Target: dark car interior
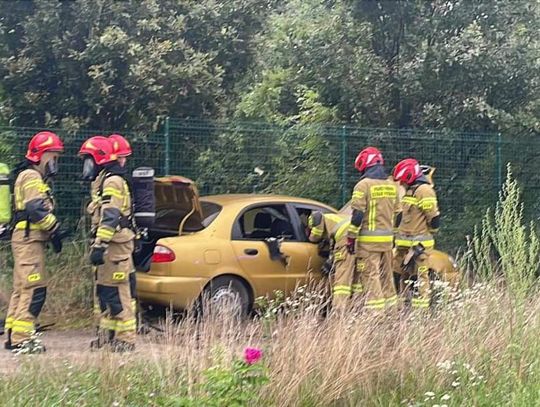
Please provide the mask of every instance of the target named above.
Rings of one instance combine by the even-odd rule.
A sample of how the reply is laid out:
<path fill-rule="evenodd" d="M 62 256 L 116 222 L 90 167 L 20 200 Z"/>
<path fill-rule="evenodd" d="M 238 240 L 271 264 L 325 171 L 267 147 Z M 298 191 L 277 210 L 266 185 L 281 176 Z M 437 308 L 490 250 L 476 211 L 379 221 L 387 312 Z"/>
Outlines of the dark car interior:
<path fill-rule="evenodd" d="M 295 234 L 285 205 L 269 205 L 267 206 L 261 206 L 249 209 L 242 214 L 238 220 L 238 224 L 240 231 L 239 239 L 263 240 L 269 238 L 284 238 L 288 240 L 296 240 Z"/>

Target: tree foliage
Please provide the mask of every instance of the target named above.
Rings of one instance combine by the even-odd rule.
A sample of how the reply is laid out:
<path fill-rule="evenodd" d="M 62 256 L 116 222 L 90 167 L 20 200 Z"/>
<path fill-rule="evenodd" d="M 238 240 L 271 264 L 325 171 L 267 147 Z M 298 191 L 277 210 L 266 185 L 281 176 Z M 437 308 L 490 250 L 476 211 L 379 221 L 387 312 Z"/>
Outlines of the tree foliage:
<path fill-rule="evenodd" d="M 252 50 L 249 39 L 265 9 L 255 0 L 234 0 L 225 5 L 211 0 L 198 1 L 148 0 L 137 2 L 80 1 L 64 2 L 51 1 L 15 2 L 12 7 L 2 9 L 0 25 L 3 44 L 0 73 L 8 97 L 1 109 L 11 122 L 20 125 L 63 125 L 67 127 L 118 128 L 150 127 L 159 115 L 173 115 L 181 117 L 217 115 L 231 96 L 232 83 L 248 66 Z"/>
<path fill-rule="evenodd" d="M 223 2 L 212 0 L 153 0 L 110 2 L 104 0 L 61 2 L 46 0 L 12 2 L 0 12 L 0 82 L 6 97 L 0 97 L 0 115 L 15 125 L 61 125 L 68 127 L 150 128 L 159 116 L 220 118 L 228 116 L 293 123 L 299 114 L 298 94 L 305 88 L 317 93 L 321 105 L 335 112 L 331 120 L 380 127 L 433 127 L 474 131 L 481 130 L 510 131 L 528 135 L 540 131 L 539 5 L 531 0 L 464 1 L 460 0 L 263 0 L 234 0 Z"/>

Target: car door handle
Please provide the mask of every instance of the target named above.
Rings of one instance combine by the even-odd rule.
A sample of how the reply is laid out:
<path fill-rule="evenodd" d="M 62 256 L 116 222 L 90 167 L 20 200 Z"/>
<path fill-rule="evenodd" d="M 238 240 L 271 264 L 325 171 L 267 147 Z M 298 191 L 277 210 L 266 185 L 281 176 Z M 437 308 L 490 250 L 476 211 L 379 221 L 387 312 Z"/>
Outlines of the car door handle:
<path fill-rule="evenodd" d="M 251 256 L 254 256 L 258 254 L 258 250 L 256 249 L 250 248 L 248 248 L 244 250 L 244 253 Z"/>

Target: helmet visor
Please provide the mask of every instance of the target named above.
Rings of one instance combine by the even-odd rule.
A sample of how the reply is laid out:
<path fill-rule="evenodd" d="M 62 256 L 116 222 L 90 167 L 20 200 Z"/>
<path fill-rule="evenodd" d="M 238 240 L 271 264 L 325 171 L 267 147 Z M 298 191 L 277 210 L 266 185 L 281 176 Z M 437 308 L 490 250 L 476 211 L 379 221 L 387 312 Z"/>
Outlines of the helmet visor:
<path fill-rule="evenodd" d="M 45 172 L 47 177 L 51 177 L 57 175 L 58 171 L 58 157 L 59 156 L 55 155 L 48 160 L 45 167 Z"/>
<path fill-rule="evenodd" d="M 85 157 L 83 162 L 82 179 L 86 181 L 94 181 L 97 176 L 97 172 L 98 168 L 94 161 L 94 159 L 90 157 Z"/>

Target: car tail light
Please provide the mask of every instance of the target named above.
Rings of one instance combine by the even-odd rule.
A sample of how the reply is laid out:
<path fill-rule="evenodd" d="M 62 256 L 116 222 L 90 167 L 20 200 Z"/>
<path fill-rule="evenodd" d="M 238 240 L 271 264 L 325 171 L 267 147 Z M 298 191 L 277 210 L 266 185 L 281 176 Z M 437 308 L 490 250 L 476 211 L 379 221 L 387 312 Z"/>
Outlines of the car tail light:
<path fill-rule="evenodd" d="M 170 249 L 164 246 L 160 245 L 156 245 L 153 252 L 152 259 L 152 263 L 162 263 L 171 262 L 175 260 L 176 258 L 175 253 Z"/>

